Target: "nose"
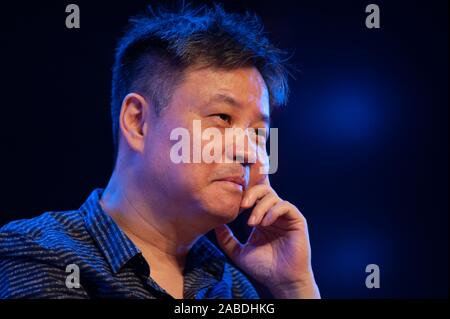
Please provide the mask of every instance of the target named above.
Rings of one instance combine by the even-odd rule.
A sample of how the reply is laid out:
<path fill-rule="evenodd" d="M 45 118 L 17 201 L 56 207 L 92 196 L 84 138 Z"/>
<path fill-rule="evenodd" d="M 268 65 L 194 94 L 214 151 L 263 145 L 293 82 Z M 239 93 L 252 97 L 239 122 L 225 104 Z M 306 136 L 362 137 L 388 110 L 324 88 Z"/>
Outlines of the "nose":
<path fill-rule="evenodd" d="M 225 131 L 225 150 L 227 162 L 236 162 L 240 163 L 245 166 L 250 165 L 256 163 L 257 159 L 257 150 L 256 133 L 252 130 L 248 129 L 244 130 L 240 128 L 233 128 Z"/>

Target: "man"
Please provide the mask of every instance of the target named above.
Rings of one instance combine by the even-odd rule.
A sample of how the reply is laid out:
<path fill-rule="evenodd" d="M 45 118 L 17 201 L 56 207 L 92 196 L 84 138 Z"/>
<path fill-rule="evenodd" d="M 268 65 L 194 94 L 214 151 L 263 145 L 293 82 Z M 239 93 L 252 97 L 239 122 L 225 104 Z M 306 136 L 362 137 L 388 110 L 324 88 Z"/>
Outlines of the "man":
<path fill-rule="evenodd" d="M 227 129 L 257 130 L 268 129 L 271 108 L 286 103 L 287 93 L 286 69 L 283 65 L 280 52 L 264 37 L 260 22 L 253 16 L 226 13 L 220 6 L 209 9 L 185 9 L 180 12 L 162 12 L 134 19 L 129 29 L 118 44 L 112 78 L 112 114 L 115 149 L 115 166 L 107 188 L 95 190 L 79 210 L 64 212 L 50 212 L 32 219 L 12 222 L 0 229 L 0 297 L 8 298 L 258 298 L 257 294 L 246 275 L 266 286 L 275 298 L 320 298 L 311 267 L 309 242 L 306 220 L 295 206 L 281 199 L 271 187 L 266 172 L 261 172 L 263 160 L 251 161 L 256 151 L 254 140 L 247 135 L 243 147 L 226 147 L 227 141 L 219 149 L 224 160 L 216 162 L 174 162 L 170 155 L 177 141 L 172 138 L 172 131 L 183 127 L 194 140 L 199 137 L 194 127 L 196 121 L 200 123 L 203 131 L 212 127 L 222 133 Z M 254 228 L 246 244 L 239 243 L 226 225 L 245 209 L 252 210 L 247 224 Z M 238 268 L 228 262 L 224 255 L 203 235 L 214 229 L 221 247 Z M 267 136 L 257 135 L 258 143 L 264 145 Z M 207 142 L 201 138 L 201 148 Z"/>

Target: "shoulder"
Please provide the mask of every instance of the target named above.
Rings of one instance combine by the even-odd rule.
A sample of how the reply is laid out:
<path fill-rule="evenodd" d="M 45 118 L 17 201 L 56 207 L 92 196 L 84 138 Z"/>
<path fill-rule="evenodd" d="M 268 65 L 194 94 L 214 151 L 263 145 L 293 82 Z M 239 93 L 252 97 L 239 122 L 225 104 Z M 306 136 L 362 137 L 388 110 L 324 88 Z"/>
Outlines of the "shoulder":
<path fill-rule="evenodd" d="M 26 256 L 30 252 L 25 247 L 34 248 L 38 248 L 57 251 L 65 246 L 68 248 L 82 238 L 87 233 L 84 226 L 84 220 L 81 211 L 63 211 L 59 212 L 46 212 L 34 218 L 13 221 L 0 228 L 0 256 Z"/>
<path fill-rule="evenodd" d="M 78 260 L 80 256 L 89 256 L 92 252 L 91 250 L 96 246 L 92 244 L 92 239 L 85 225 L 83 212 L 76 210 L 72 211 L 46 212 L 34 218 L 14 221 L 7 224 L 0 228 L 0 257 L 7 258 L 28 258 L 42 261 L 56 265 L 66 265 L 72 261 Z"/>
<path fill-rule="evenodd" d="M 80 290 L 70 290 L 65 286 L 66 275 L 66 266 L 76 259 L 78 245 L 81 245 L 85 231 L 83 227 L 83 219 L 80 211 L 68 211 L 64 212 L 48 212 L 34 218 L 14 221 L 7 224 L 0 228 L 0 298 L 61 298 L 65 297 L 75 298 L 84 296 L 84 292 Z"/>
<path fill-rule="evenodd" d="M 83 221 L 81 210 L 72 210 L 70 211 L 56 211 L 46 212 L 33 218 L 16 220 L 5 225 L 0 228 L 0 232 L 19 232 L 30 235 L 39 236 L 44 231 L 68 229 L 75 227 Z"/>

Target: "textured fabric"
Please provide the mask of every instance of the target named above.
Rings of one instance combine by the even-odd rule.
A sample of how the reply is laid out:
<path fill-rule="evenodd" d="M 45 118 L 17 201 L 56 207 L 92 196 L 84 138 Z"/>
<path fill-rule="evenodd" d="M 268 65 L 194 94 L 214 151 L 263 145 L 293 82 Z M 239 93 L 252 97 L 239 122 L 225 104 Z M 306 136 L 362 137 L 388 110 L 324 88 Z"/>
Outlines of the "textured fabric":
<path fill-rule="evenodd" d="M 111 217 L 102 210 L 99 202 L 103 189 L 95 189 L 78 211 L 48 212 L 31 219 L 14 221 L 0 228 L 0 298 L 172 298 L 150 277 L 150 268 L 139 250 L 121 230 Z M 227 261 L 224 255 L 203 235 L 195 243 L 188 254 L 184 271 L 184 298 L 259 298 L 258 294 L 245 276 Z M 79 268 L 80 288 L 68 288 L 65 281 L 74 271 L 66 266 L 74 264 Z"/>

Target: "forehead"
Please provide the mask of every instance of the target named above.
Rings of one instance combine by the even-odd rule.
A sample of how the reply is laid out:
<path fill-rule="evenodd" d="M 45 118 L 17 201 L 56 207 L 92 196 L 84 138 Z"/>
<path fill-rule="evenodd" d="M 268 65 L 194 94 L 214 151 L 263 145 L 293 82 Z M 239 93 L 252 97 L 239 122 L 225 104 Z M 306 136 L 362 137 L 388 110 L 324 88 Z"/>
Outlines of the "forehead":
<path fill-rule="evenodd" d="M 174 93 L 174 97 L 177 95 L 182 98 L 192 106 L 201 106 L 211 102 L 224 103 L 236 102 L 236 104 L 243 108 L 251 109 L 256 112 L 269 115 L 269 97 L 267 87 L 262 76 L 256 68 L 250 67 L 229 70 L 212 68 L 206 68 L 188 69 L 185 74 L 184 80 Z"/>

